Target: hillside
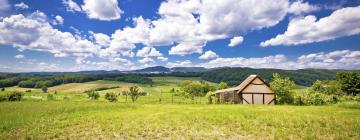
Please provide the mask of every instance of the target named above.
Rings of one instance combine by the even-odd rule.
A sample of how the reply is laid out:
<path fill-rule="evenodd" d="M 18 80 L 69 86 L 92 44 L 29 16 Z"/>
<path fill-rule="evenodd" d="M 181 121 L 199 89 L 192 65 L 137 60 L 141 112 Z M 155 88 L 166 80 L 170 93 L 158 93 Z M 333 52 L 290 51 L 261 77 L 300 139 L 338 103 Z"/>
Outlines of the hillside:
<path fill-rule="evenodd" d="M 335 78 L 336 72 L 340 70 L 336 70 L 316 69 L 308 69 L 292 70 L 270 69 L 263 69 L 241 68 L 231 68 L 228 67 L 224 68 L 218 68 L 207 71 L 202 74 L 201 78 L 208 81 L 215 82 L 217 83 L 222 81 L 226 82 L 231 85 L 236 85 L 240 84 L 243 80 L 251 74 L 257 74 L 267 81 L 270 82 L 272 78 L 272 74 L 275 73 L 279 73 L 283 76 L 287 76 L 297 84 L 299 85 L 308 86 L 312 85 L 313 82 L 317 80 L 330 80 Z"/>

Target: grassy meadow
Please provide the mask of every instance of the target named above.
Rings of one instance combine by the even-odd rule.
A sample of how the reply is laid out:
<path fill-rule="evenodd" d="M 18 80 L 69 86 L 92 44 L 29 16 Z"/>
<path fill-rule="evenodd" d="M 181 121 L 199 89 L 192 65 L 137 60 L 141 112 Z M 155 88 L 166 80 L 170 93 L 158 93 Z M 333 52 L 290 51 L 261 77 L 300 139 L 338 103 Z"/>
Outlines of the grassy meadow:
<path fill-rule="evenodd" d="M 208 105 L 205 98 L 197 98 L 196 102 L 177 96 L 173 97 L 169 90 L 176 87 L 184 80 L 201 80 L 197 78 L 160 77 L 153 77 L 154 85 L 147 85 L 108 81 L 97 81 L 82 83 L 74 83 L 61 85 L 49 88 L 49 93 L 54 94 L 55 100 L 47 100 L 48 93 L 42 93 L 41 89 L 34 89 L 14 87 L 8 88 L 0 94 L 5 94 L 12 91 L 24 91 L 24 101 L 18 102 L 0 102 L 0 139 L 360 139 L 360 104 L 356 102 L 347 102 L 333 105 L 315 106 L 297 106 L 277 105 L 273 106 L 263 105 L 218 105 Z M 112 103 L 104 99 L 104 94 L 108 92 L 120 93 L 121 91 L 126 90 L 132 85 L 136 85 L 150 94 L 146 96 L 141 96 L 137 102 L 133 103 L 123 95 L 118 98 L 118 102 Z M 116 88 L 100 91 L 101 97 L 95 101 L 89 100 L 84 91 L 100 87 L 116 87 Z M 295 90 L 300 91 L 307 87 L 299 87 Z"/>

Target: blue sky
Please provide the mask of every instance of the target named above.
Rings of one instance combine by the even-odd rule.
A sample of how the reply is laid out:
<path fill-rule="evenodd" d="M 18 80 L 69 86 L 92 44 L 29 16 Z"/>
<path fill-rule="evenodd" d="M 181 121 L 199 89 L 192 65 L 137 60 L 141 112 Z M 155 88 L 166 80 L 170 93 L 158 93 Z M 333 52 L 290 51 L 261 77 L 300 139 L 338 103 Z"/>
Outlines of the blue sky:
<path fill-rule="evenodd" d="M 338 69 L 360 69 L 360 0 L 280 0 L 276 2 L 265 0 L 192 0 L 188 1 L 174 0 L 165 1 L 157 0 L 26 0 L 0 0 L 0 71 L 13 72 L 44 71 L 116 70 L 128 70 L 160 65 L 168 67 L 185 66 L 183 67 L 198 66 L 210 68 L 217 67 L 243 67 L 292 69 L 315 68 Z"/>

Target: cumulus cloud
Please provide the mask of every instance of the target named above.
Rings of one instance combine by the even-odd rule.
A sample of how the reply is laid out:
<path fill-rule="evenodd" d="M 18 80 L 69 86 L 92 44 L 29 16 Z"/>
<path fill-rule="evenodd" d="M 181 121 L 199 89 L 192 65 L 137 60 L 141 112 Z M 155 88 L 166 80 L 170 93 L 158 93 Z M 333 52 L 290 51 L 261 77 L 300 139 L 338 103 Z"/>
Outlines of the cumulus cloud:
<path fill-rule="evenodd" d="M 62 0 L 63 5 L 65 5 L 67 11 L 74 12 L 80 12 L 81 10 L 80 6 L 72 0 Z"/>
<path fill-rule="evenodd" d="M 25 56 L 20 54 L 18 55 L 16 55 L 15 58 L 17 59 L 21 59 L 25 58 Z"/>
<path fill-rule="evenodd" d="M 59 15 L 55 16 L 55 24 L 60 24 L 61 26 L 64 22 L 64 19 L 60 16 Z"/>
<path fill-rule="evenodd" d="M 205 60 L 215 58 L 219 57 L 218 56 L 215 52 L 211 51 L 206 51 L 204 54 L 199 57 L 199 59 L 204 59 Z"/>
<path fill-rule="evenodd" d="M 330 15 L 326 17 L 322 18 L 318 20 L 315 16 L 311 15 L 301 18 L 297 18 L 290 21 L 286 32 L 276 36 L 276 37 L 263 42 L 261 42 L 260 46 L 266 46 L 289 45 L 296 45 L 310 43 L 314 42 L 318 42 L 335 39 L 341 37 L 354 35 L 360 33 L 360 6 L 355 7 L 349 7 L 340 9 L 335 11 Z"/>
<path fill-rule="evenodd" d="M 37 11 L 27 16 L 20 14 L 4 18 L 0 23 L 0 44 L 11 45 L 20 50 L 34 50 L 38 51 L 49 52 L 57 56 L 64 56 L 71 55 L 77 57 L 87 57 L 91 56 L 95 53 L 99 52 L 100 47 L 95 45 L 90 41 L 85 39 L 77 38 L 69 32 L 62 32 L 52 27 L 49 23 L 46 15 L 41 12 Z M 11 36 L 8 35 L 11 34 Z"/>
<path fill-rule="evenodd" d="M 20 3 L 14 5 L 14 7 L 18 9 L 27 9 L 30 7 L 23 2 Z"/>
<path fill-rule="evenodd" d="M 111 38 L 107 35 L 102 33 L 95 33 L 91 31 L 88 33 L 90 33 L 92 37 L 98 45 L 105 46 L 109 46 L 110 42 L 111 42 Z"/>
<path fill-rule="evenodd" d="M 156 62 L 151 58 L 146 57 L 144 58 L 139 60 L 138 62 L 142 63 L 143 64 L 151 64 Z"/>
<path fill-rule="evenodd" d="M 157 57 L 158 60 L 163 61 L 163 62 L 168 61 L 168 58 L 166 57 L 160 56 L 162 57 Z"/>
<path fill-rule="evenodd" d="M 108 21 L 113 20 L 120 19 L 121 15 L 124 12 L 119 8 L 118 3 L 118 1 L 116 0 L 84 0 L 84 4 L 81 6 L 83 11 L 85 12 L 90 19 L 95 19 Z"/>
<path fill-rule="evenodd" d="M 324 52 L 308 54 L 303 55 L 299 56 L 296 60 L 289 60 L 285 55 L 281 54 L 271 56 L 261 57 L 256 57 L 246 58 L 242 57 L 226 58 L 218 58 L 205 63 L 198 64 L 197 66 L 201 66 L 209 68 L 220 67 L 241 67 L 262 68 L 266 68 L 289 69 L 295 69 L 314 68 L 337 69 L 358 69 L 360 66 L 360 51 L 338 50 L 339 51 L 334 51 L 326 53 Z"/>
<path fill-rule="evenodd" d="M 243 38 L 242 36 L 235 36 L 235 37 L 231 39 L 229 44 L 228 45 L 228 46 L 233 47 L 242 43 L 244 39 Z"/>
<path fill-rule="evenodd" d="M 139 49 L 136 55 L 138 57 L 161 57 L 162 55 L 161 53 L 154 48 L 152 47 L 143 47 L 140 51 Z"/>
<path fill-rule="evenodd" d="M 192 67 L 193 65 L 193 64 L 190 60 L 186 60 L 184 61 L 180 61 L 172 62 L 168 62 L 167 65 L 169 67 Z"/>
<path fill-rule="evenodd" d="M 307 2 L 303 2 L 303 0 L 299 0 L 294 2 L 290 5 L 288 12 L 293 14 L 298 15 L 306 13 L 309 13 L 315 11 L 320 10 L 320 7 L 313 5 L 312 5 Z"/>
<path fill-rule="evenodd" d="M 191 0 L 187 1 L 183 0 L 167 0 L 169 1 L 162 2 L 157 12 L 160 17 L 153 20 L 145 19 L 141 17 L 134 18 L 134 27 L 126 27 L 123 29 L 117 31 L 112 35 L 118 40 L 124 40 L 133 43 L 141 43 L 147 46 L 172 46 L 169 52 L 170 55 L 180 55 L 182 56 L 195 53 L 203 53 L 203 48 L 207 42 L 230 37 L 236 36 L 230 46 L 234 45 L 241 42 L 241 34 L 274 26 L 284 19 L 287 14 L 304 13 L 312 11 L 315 7 L 306 2 L 296 1 L 293 3 L 286 0 L 281 0 L 275 3 L 271 1 L 265 0 L 250 1 L 246 0 Z"/>

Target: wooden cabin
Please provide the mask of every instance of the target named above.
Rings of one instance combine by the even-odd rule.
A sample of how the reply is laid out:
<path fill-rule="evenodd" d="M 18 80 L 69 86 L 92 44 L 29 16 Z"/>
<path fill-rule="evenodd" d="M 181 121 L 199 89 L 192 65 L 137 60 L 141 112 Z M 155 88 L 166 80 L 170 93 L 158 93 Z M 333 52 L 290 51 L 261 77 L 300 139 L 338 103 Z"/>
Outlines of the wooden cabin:
<path fill-rule="evenodd" d="M 276 99 L 275 96 L 274 92 L 272 91 L 267 83 L 257 75 L 251 75 L 243 81 L 240 85 L 235 87 L 219 90 L 216 91 L 215 94 L 218 103 L 227 103 L 246 104 L 275 104 Z"/>

